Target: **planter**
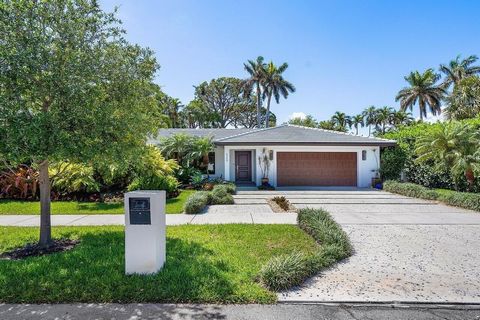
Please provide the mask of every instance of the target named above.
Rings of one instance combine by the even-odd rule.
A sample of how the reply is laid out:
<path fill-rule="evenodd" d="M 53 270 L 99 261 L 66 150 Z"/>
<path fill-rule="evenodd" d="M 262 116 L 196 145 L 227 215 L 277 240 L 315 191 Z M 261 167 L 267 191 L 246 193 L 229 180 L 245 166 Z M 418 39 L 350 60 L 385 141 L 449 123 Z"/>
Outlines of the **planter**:
<path fill-rule="evenodd" d="M 262 178 L 261 181 L 262 185 L 266 186 L 269 185 L 269 178 Z"/>
<path fill-rule="evenodd" d="M 372 184 L 371 183 L 372 188 L 382 189 L 382 179 L 380 178 L 372 178 L 371 182 Z"/>

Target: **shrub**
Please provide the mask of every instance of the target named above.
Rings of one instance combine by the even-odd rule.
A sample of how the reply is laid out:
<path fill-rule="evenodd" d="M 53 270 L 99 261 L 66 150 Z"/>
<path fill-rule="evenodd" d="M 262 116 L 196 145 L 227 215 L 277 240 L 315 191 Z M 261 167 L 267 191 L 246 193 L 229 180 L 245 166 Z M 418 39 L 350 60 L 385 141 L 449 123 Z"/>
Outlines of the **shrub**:
<path fill-rule="evenodd" d="M 297 253 L 275 257 L 268 261 L 262 268 L 259 274 L 259 279 L 260 283 L 269 289 L 277 291 L 286 289 L 299 284 L 309 277 L 317 273 L 323 268 L 327 267 L 336 261 L 348 257 L 352 252 L 352 248 L 347 235 L 335 221 L 330 216 L 326 211 L 319 209 L 303 209 L 299 211 L 297 220 L 300 228 L 313 237 L 320 246 L 316 249 L 314 253 L 309 255 L 305 255 Z"/>
<path fill-rule="evenodd" d="M 52 177 L 52 190 L 63 194 L 76 193 L 91 193 L 100 190 L 100 184 L 95 179 L 94 175 L 95 171 L 93 167 L 78 163 L 62 162 L 58 162 L 51 165 L 49 169 L 49 173 Z"/>
<path fill-rule="evenodd" d="M 271 199 L 279 206 L 279 207 L 285 211 L 288 211 L 290 208 L 290 202 L 285 198 L 287 197 L 281 196 L 276 196 Z"/>
<path fill-rule="evenodd" d="M 224 184 L 218 184 L 213 187 L 213 191 L 217 193 L 220 189 L 222 193 L 223 192 L 231 194 L 234 194 L 236 190 L 236 188 L 235 184 L 231 183 L 228 183 Z"/>
<path fill-rule="evenodd" d="M 465 193 L 461 192 L 449 191 L 450 192 L 440 193 L 438 199 L 450 205 L 457 206 L 464 208 L 473 210 L 480 211 L 480 194 L 474 193 Z"/>
<path fill-rule="evenodd" d="M 403 168 L 407 159 L 407 154 L 404 150 L 399 147 L 388 147 L 382 151 L 381 158 L 381 164 L 380 173 L 383 180 L 395 180 L 400 178 L 400 175 Z"/>
<path fill-rule="evenodd" d="M 386 181 L 383 185 L 384 190 L 391 192 L 396 193 L 410 197 L 423 198 L 421 199 L 436 200 L 438 197 L 438 193 L 434 190 L 429 189 L 423 186 L 411 183 L 404 183 L 393 181 Z"/>
<path fill-rule="evenodd" d="M 178 182 L 175 177 L 169 175 L 165 176 L 152 174 L 153 175 L 148 175 L 142 176 L 135 178 L 132 182 L 128 187 L 128 191 L 141 190 L 165 190 L 169 193 L 173 193 L 177 191 L 178 187 Z"/>
<path fill-rule="evenodd" d="M 228 191 L 230 190 L 227 185 L 216 185 L 211 192 L 211 204 L 217 205 L 224 204 L 233 204 L 234 200 L 232 196 Z"/>
<path fill-rule="evenodd" d="M 9 171 L 11 170 L 0 171 L 0 197 L 12 198 L 21 199 L 33 199 L 37 198 L 38 192 L 38 172 L 32 168 L 25 165 L 21 165 L 15 170 Z"/>
<path fill-rule="evenodd" d="M 209 204 L 211 200 L 211 196 L 209 192 L 203 191 L 198 191 L 191 195 L 186 201 L 184 207 L 184 212 L 188 214 L 195 214 L 199 213 Z"/>

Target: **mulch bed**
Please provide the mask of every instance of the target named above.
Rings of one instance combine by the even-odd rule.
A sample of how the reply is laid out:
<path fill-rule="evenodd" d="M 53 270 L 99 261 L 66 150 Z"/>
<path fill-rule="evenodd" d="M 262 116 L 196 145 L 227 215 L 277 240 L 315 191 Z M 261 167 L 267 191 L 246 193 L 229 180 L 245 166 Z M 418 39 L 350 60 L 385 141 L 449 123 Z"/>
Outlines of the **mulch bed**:
<path fill-rule="evenodd" d="M 79 240 L 63 239 L 55 239 L 50 246 L 46 247 L 42 247 L 37 244 L 39 243 L 32 244 L 28 244 L 22 247 L 0 254 L 0 259 L 11 260 L 20 260 L 28 257 L 39 256 L 45 255 L 53 253 L 67 251 L 72 249 L 80 242 Z"/>
<path fill-rule="evenodd" d="M 295 212 L 297 212 L 297 208 L 291 204 L 289 204 L 289 209 L 286 211 L 279 206 L 276 202 L 271 199 L 268 199 L 267 202 L 275 213 Z"/>

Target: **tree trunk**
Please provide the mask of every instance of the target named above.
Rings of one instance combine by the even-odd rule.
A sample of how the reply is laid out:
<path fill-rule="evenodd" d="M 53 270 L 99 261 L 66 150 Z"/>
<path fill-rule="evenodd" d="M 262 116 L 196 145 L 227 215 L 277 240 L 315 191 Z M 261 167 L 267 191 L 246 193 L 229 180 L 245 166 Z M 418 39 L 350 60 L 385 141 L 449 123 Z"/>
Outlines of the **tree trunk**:
<path fill-rule="evenodd" d="M 267 103 L 266 120 L 265 128 L 268 128 L 270 124 L 269 125 L 270 115 L 270 107 L 272 92 L 269 92 L 268 97 Z"/>
<path fill-rule="evenodd" d="M 475 178 L 474 173 L 472 169 L 473 168 L 469 168 L 465 170 L 465 177 L 467 181 L 468 185 L 468 191 L 472 191 Z"/>
<path fill-rule="evenodd" d="M 357 136 L 358 134 L 358 126 L 359 125 L 355 126 L 356 134 Z"/>
<path fill-rule="evenodd" d="M 257 128 L 261 128 L 261 107 L 260 84 L 257 83 L 256 93 L 257 95 Z"/>
<path fill-rule="evenodd" d="M 43 247 L 47 247 L 52 244 L 51 233 L 51 198 L 50 200 L 51 192 L 51 187 L 49 175 L 48 171 L 49 165 L 48 160 L 45 160 L 40 163 L 39 168 L 39 178 L 40 200 L 41 209 L 40 216 L 40 236 L 39 245 Z"/>

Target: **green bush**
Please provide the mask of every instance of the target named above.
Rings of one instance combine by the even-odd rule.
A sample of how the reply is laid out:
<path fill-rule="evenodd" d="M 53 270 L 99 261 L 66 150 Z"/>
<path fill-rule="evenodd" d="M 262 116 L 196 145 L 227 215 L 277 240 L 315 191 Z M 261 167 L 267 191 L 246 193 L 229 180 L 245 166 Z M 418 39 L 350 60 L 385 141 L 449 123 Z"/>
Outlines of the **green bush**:
<path fill-rule="evenodd" d="M 438 199 L 450 205 L 478 211 L 480 211 L 480 194 L 474 193 L 466 193 L 460 192 L 450 191 L 443 193 L 439 193 L 439 197 Z"/>
<path fill-rule="evenodd" d="M 229 193 L 228 194 L 228 189 L 227 185 L 216 185 L 211 192 L 211 204 L 215 205 L 228 204 L 233 204 L 234 202 L 233 196 Z"/>
<path fill-rule="evenodd" d="M 395 180 L 400 178 L 401 171 L 403 169 L 408 156 L 406 152 L 402 148 L 398 147 L 388 147 L 383 150 L 381 156 L 381 166 L 380 173 L 383 180 Z"/>
<path fill-rule="evenodd" d="M 393 181 L 386 181 L 383 186 L 385 191 L 396 193 L 411 197 L 414 197 L 431 200 L 438 200 L 450 205 L 472 210 L 480 211 L 480 194 L 474 193 L 459 192 L 451 190 L 434 190 L 423 187 L 423 186 L 411 183 L 404 183 Z"/>
<path fill-rule="evenodd" d="M 299 227 L 314 238 L 319 245 L 315 252 L 309 255 L 294 253 L 294 254 L 275 257 L 268 261 L 262 268 L 259 274 L 259 281 L 268 289 L 277 291 L 287 289 L 300 284 L 307 278 L 317 273 L 322 269 L 329 266 L 338 260 L 343 259 L 351 255 L 352 251 L 352 247 L 346 234 L 341 228 L 330 216 L 326 211 L 319 209 L 310 209 L 301 209 L 298 214 L 298 223 Z"/>
<path fill-rule="evenodd" d="M 231 183 L 226 183 L 228 184 L 218 184 L 214 185 L 212 192 L 218 192 L 220 191 L 225 193 L 234 194 L 236 190 L 236 188 L 235 184 Z"/>
<path fill-rule="evenodd" d="M 211 196 L 209 192 L 203 191 L 198 191 L 191 195 L 186 201 L 184 207 L 184 212 L 188 214 L 195 214 L 199 213 L 209 204 L 211 200 Z"/>
<path fill-rule="evenodd" d="M 423 186 L 412 183 L 403 183 L 395 181 L 385 181 L 382 188 L 386 191 L 396 193 L 410 197 L 423 198 L 421 199 L 435 200 L 438 198 L 438 194 L 435 190 L 429 189 Z"/>
<path fill-rule="evenodd" d="M 128 186 L 128 191 L 141 190 L 165 190 L 169 193 L 177 192 L 178 186 L 178 182 L 174 176 L 166 175 L 168 176 L 158 175 L 153 174 L 151 175 L 146 175 L 135 178 Z"/>

